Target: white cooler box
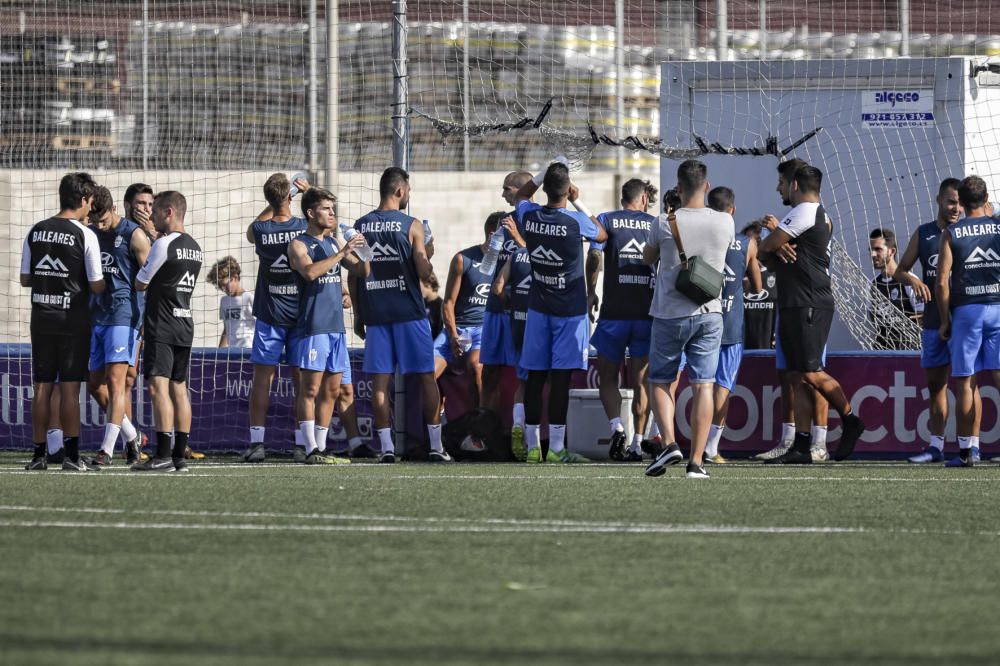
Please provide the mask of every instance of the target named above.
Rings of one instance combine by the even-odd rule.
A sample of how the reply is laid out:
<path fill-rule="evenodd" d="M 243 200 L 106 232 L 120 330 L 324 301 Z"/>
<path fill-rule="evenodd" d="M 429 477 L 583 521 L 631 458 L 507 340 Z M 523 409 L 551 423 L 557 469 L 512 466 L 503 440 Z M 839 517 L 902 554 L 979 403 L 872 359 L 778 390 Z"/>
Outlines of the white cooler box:
<path fill-rule="evenodd" d="M 610 429 L 607 417 L 600 400 L 598 389 L 574 389 L 570 391 L 567 424 L 567 441 L 569 450 L 595 460 L 608 460 Z M 630 444 L 632 436 L 632 417 L 631 413 L 633 396 L 632 389 L 619 389 L 622 399 L 621 414 L 627 440 Z"/>

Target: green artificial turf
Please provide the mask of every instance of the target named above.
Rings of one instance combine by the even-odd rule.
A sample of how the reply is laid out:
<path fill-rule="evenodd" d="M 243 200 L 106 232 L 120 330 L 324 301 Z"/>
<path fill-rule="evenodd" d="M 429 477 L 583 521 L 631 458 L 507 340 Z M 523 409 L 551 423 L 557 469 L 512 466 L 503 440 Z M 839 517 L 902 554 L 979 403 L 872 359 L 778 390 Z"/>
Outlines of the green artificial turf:
<path fill-rule="evenodd" d="M 20 472 L 19 456 L 0 457 L 0 664 L 262 664 L 307 663 L 367 664 L 919 664 L 996 663 L 1000 647 L 993 620 L 1000 601 L 994 556 L 1000 549 L 1000 528 L 994 524 L 1000 479 L 996 465 L 967 469 L 864 463 L 785 468 L 740 464 L 712 468 L 710 481 L 685 480 L 682 465 L 658 479 L 645 478 L 640 465 L 370 465 L 330 466 L 194 464 L 188 475 L 140 475 L 117 468 L 90 474 Z"/>

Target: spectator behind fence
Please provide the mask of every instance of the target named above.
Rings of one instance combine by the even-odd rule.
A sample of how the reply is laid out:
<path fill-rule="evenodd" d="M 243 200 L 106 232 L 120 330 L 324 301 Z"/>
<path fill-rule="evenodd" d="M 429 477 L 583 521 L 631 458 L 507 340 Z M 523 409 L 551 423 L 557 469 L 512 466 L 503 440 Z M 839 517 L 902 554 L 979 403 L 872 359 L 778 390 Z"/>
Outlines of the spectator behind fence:
<path fill-rule="evenodd" d="M 215 263 L 208 274 L 209 282 L 223 293 L 220 302 L 219 315 L 223 325 L 223 332 L 220 338 L 219 348 L 252 348 L 256 320 L 253 315 L 253 306 L 254 294 L 243 289 L 241 282 L 241 266 L 233 256 L 226 256 Z"/>

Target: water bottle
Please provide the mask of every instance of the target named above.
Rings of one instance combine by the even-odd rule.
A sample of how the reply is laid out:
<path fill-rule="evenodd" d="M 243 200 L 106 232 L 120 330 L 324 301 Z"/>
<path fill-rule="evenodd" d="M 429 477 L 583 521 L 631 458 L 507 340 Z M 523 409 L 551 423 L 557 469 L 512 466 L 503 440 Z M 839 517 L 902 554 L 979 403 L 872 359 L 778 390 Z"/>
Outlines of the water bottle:
<path fill-rule="evenodd" d="M 504 245 L 504 229 L 499 227 L 490 237 L 484 258 L 479 267 L 481 273 L 492 276 L 495 271 L 500 253 Z"/>
<path fill-rule="evenodd" d="M 299 192 L 299 188 L 293 184 L 297 180 L 308 180 L 308 174 L 304 172 L 297 172 L 290 178 L 291 184 L 289 192 L 289 197 L 294 198 Z"/>
<path fill-rule="evenodd" d="M 433 234 L 430 227 L 428 220 L 424 219 L 422 222 L 423 229 L 425 237 L 424 241 L 426 246 L 427 245 L 434 241 L 433 240 Z"/>
<path fill-rule="evenodd" d="M 373 254 L 371 249 L 365 241 L 362 245 L 353 250 L 360 261 L 367 262 L 371 261 Z M 340 228 L 345 242 L 349 241 L 356 235 L 360 232 L 344 224 L 341 224 Z"/>
<path fill-rule="evenodd" d="M 463 352 L 468 352 L 471 348 L 472 344 L 472 340 L 470 334 L 464 330 L 460 330 L 458 336 L 456 340 L 459 346 Z"/>

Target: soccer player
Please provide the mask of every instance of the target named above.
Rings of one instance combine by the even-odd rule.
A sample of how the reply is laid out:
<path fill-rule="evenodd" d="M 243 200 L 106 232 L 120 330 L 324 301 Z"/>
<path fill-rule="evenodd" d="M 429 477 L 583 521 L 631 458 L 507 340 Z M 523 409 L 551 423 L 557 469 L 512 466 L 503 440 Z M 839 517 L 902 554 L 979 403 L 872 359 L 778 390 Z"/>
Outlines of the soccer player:
<path fill-rule="evenodd" d="M 157 233 L 151 221 L 151 212 L 154 196 L 152 188 L 144 183 L 133 183 L 126 190 L 124 196 L 124 214 L 127 219 L 139 225 L 146 233 L 151 243 L 157 237 Z"/>
<path fill-rule="evenodd" d="M 620 461 L 642 461 L 642 441 L 649 409 L 646 387 L 650 339 L 652 323 L 649 313 L 653 295 L 654 269 L 643 262 L 642 257 L 655 217 L 647 213 L 650 183 L 634 178 L 624 183 L 621 190 L 621 209 L 600 214 L 597 218 L 607 232 L 607 242 L 592 244 L 587 258 L 588 286 L 596 284 L 597 274 L 604 258 L 603 297 L 596 327 L 589 343 L 596 349 L 600 396 L 610 427 L 609 458 Z M 632 442 L 627 442 L 621 418 L 621 395 L 619 389 L 619 369 L 628 350 L 630 383 L 633 388 L 632 417 L 633 431 Z"/>
<path fill-rule="evenodd" d="M 289 263 L 298 275 L 300 298 L 298 334 L 300 338 L 295 363 L 300 370 L 300 380 L 296 400 L 296 413 L 305 448 L 305 464 L 316 464 L 350 462 L 348 458 L 328 457 L 324 455 L 329 428 L 345 371 L 349 372 L 349 361 L 344 321 L 341 264 L 345 264 L 364 278 L 367 266 L 352 251 L 363 244 L 364 238 L 357 234 L 341 248 L 334 238 L 336 231 L 336 197 L 328 190 L 312 187 L 302 196 L 301 206 L 308 225 L 306 231 L 290 242 L 288 248 Z"/>
<path fill-rule="evenodd" d="M 788 464 L 812 463 L 812 427 L 816 396 L 804 386 L 811 386 L 837 410 L 843 426 L 840 444 L 833 459 L 843 460 L 850 456 L 858 439 L 864 431 L 864 424 L 853 411 L 839 383 L 824 370 L 825 349 L 834 313 L 834 301 L 829 271 L 830 261 L 829 247 L 832 237 L 832 225 L 820 201 L 822 173 L 818 168 L 807 165 L 796 169 L 790 181 L 789 200 L 795 207 L 762 242 L 760 253 L 776 272 L 778 283 L 778 333 L 792 386 L 796 433 L 791 448 L 784 454 L 765 462 Z M 778 260 L 779 256 L 793 259 L 789 262 Z"/>
<path fill-rule="evenodd" d="M 887 228 L 875 228 L 870 233 L 870 255 L 873 266 L 878 272 L 872 279 L 874 290 L 881 293 L 889 303 L 906 316 L 919 324 L 923 315 L 924 309 L 923 303 L 918 299 L 910 285 L 899 281 L 895 276 L 897 268 L 897 245 L 895 232 Z M 882 312 L 883 303 L 878 302 L 868 314 L 876 329 L 875 348 L 886 350 L 906 349 L 902 334 L 894 329 L 886 320 L 888 313 Z"/>
<path fill-rule="evenodd" d="M 194 331 L 191 301 L 203 260 L 203 254 L 199 245 L 184 229 L 187 204 L 185 197 L 178 191 L 163 191 L 155 197 L 151 217 L 158 236 L 135 280 L 135 290 L 147 292 L 144 325 L 145 339 L 143 369 L 153 408 L 156 433 L 156 451 L 154 457 L 131 466 L 133 471 L 178 472 L 188 471 L 184 459 L 189 439 L 192 416 L 187 384 Z"/>
<path fill-rule="evenodd" d="M 712 424 L 709 429 L 704 456 L 705 463 L 722 464 L 728 462 L 719 453 L 718 448 L 724 431 L 730 396 L 736 382 L 743 355 L 744 343 L 744 296 L 743 283 L 744 277 L 749 281 L 751 293 L 757 294 L 762 291 L 761 276 L 756 256 L 757 242 L 741 232 L 736 235 L 726 254 L 724 276 L 724 285 L 721 298 L 723 328 L 713 396 L 714 402 Z M 709 208 L 732 215 L 736 213 L 734 192 L 728 187 L 716 187 L 709 191 L 707 201 Z"/>
<path fill-rule="evenodd" d="M 945 430 L 949 410 L 947 390 L 951 359 L 947 341 L 940 337 L 940 319 L 936 303 L 933 299 L 938 267 L 941 232 L 958 221 L 962 213 L 958 192 L 961 181 L 955 178 L 947 178 L 941 182 L 936 199 L 938 209 L 935 220 L 921 225 L 913 233 L 895 271 L 895 279 L 910 286 L 922 302 L 932 304 L 925 308 L 922 324 L 921 367 L 925 369 L 928 389 L 930 442 L 923 452 L 909 458 L 909 462 L 917 464 L 939 462 L 944 460 Z M 980 430 L 981 398 L 977 387 L 974 397 L 976 403 L 971 454 L 976 463 L 979 456 L 978 438 Z M 910 272 L 918 259 L 922 267 L 923 279 L 919 279 Z"/>
<path fill-rule="evenodd" d="M 469 383 L 470 404 L 475 408 L 479 406 L 482 382 L 482 366 L 480 362 L 480 352 L 483 329 L 483 319 L 493 274 L 486 275 L 480 270 L 487 248 L 487 243 L 507 213 L 495 212 L 488 216 L 484 225 L 485 240 L 482 244 L 461 250 L 453 257 L 449 269 L 442 306 L 444 329 L 434 340 L 435 366 L 435 376 L 439 378 L 449 364 L 463 360 Z"/>
<path fill-rule="evenodd" d="M 145 302 L 143 295 L 135 291 L 134 282 L 139 269 L 146 261 L 150 248 L 149 237 L 135 221 L 118 216 L 111 193 L 102 185 L 95 189 L 89 218 L 100 247 L 106 289 L 102 294 L 91 297 L 92 331 L 89 368 L 88 391 L 107 415 L 102 445 L 97 455 L 89 460 L 90 465 L 102 467 L 112 464 L 114 448 L 119 435 L 124 435 L 126 461 L 130 465 L 140 461 L 141 437 L 128 417 L 130 398 L 127 381 L 128 370 L 135 366 L 138 357 L 139 335 Z"/>
<path fill-rule="evenodd" d="M 484 408 L 497 412 L 499 404 L 499 387 L 503 366 L 516 367 L 516 354 L 510 329 L 511 311 L 504 305 L 509 303 L 498 296 L 495 290 L 491 288 L 483 317 L 483 332 L 480 353 L 480 361 L 483 365 L 482 376 L 482 392 L 480 403 Z M 511 448 L 516 459 L 524 461 L 526 454 L 524 443 L 524 382 L 519 382 L 514 397 L 511 439 Z M 507 174 L 503 182 L 501 195 L 505 202 L 514 207 L 519 203 L 520 189 L 533 177 L 528 171 L 515 171 Z M 523 239 L 518 240 L 515 225 L 506 223 L 504 245 L 499 255 L 494 276 L 499 275 L 512 253 L 523 243 Z"/>
<path fill-rule="evenodd" d="M 286 362 L 294 356 L 297 342 L 295 330 L 298 321 L 299 295 L 297 279 L 288 263 L 286 251 L 290 242 L 306 230 L 307 223 L 304 218 L 294 216 L 291 211 L 291 184 L 284 173 L 275 173 L 268 178 L 263 187 L 264 195 L 269 205 L 247 229 L 247 240 L 254 245 L 259 262 L 255 291 L 253 314 L 256 320 L 250 361 L 253 365 L 253 375 L 249 403 L 249 446 L 241 457 L 246 462 L 263 462 L 266 455 L 265 447 L 266 419 L 271 387 L 277 364 Z M 296 429 L 296 456 L 303 451 L 300 431 Z M 300 191 L 308 191 L 309 183 L 298 180 L 295 184 Z M 293 386 L 299 385 L 298 368 L 292 368 Z"/>
<path fill-rule="evenodd" d="M 524 333 L 530 301 L 530 294 L 532 278 L 530 258 L 526 249 L 522 247 L 518 247 L 495 278 L 491 290 L 497 297 L 502 299 L 504 307 L 508 309 L 510 319 L 509 328 L 514 350 L 514 365 L 518 382 L 518 393 L 523 394 L 524 385 L 528 378 L 528 373 L 520 364 L 520 358 L 523 352 Z M 525 415 L 523 403 L 518 406 L 516 401 L 513 417 L 513 428 L 523 434 L 525 425 Z M 512 436 L 512 451 L 516 459 L 523 462 L 527 460 L 527 450 L 514 449 L 518 441 Z M 540 453 L 533 462 L 541 462 Z M 512 219 L 507 218 L 508 225 Z M 523 435 L 520 441 L 523 446 Z"/>
<path fill-rule="evenodd" d="M 539 434 L 544 386 L 549 381 L 549 450 L 545 458 L 547 462 L 573 463 L 587 460 L 565 448 L 570 379 L 572 370 L 586 370 L 588 359 L 587 291 L 584 270 L 582 240 L 604 242 L 608 236 L 598 219 L 591 215 L 579 198 L 579 191 L 570 181 L 569 168 L 558 158 L 548 168 L 521 187 L 515 213 L 519 232 L 526 242 L 532 270 L 529 308 L 526 319 L 523 348 L 520 364 L 528 373 L 525 395 L 525 435 L 528 462 L 541 462 Z M 549 199 L 544 206 L 529 201 L 540 185 Z M 565 207 L 571 202 L 577 210 L 572 212 Z"/>
<path fill-rule="evenodd" d="M 244 290 L 241 281 L 241 266 L 233 256 L 226 256 L 215 263 L 207 276 L 209 281 L 224 294 L 220 300 L 219 315 L 224 327 L 219 342 L 219 348 L 252 348 L 255 326 L 253 311 L 254 294 Z"/>
<path fill-rule="evenodd" d="M 99 245 L 94 232 L 82 224 L 89 214 L 96 184 L 88 173 L 66 173 L 59 185 L 60 211 L 55 216 L 37 223 L 30 229 L 23 243 L 20 273 L 21 287 L 30 288 L 32 305 L 30 325 L 33 376 L 32 425 L 33 457 L 26 470 L 47 470 L 46 432 L 50 423 L 50 400 L 55 389 L 61 394 L 60 421 L 64 434 L 64 457 L 61 468 L 70 471 L 88 471 L 89 465 L 79 457 L 80 412 L 79 391 L 81 382 L 87 380 L 87 364 L 90 348 L 91 323 L 89 308 L 89 294 L 102 294 L 105 289 Z"/>
<path fill-rule="evenodd" d="M 671 435 L 676 407 L 673 393 L 684 354 L 693 394 L 691 412 L 691 452 L 686 471 L 686 478 L 702 479 L 709 476 L 704 467 L 704 450 L 713 413 L 713 388 L 717 371 L 722 333 L 722 306 L 719 296 L 697 302 L 678 288 L 677 281 L 688 256 L 697 257 L 722 275 L 725 267 L 726 254 L 735 237 L 735 223 L 730 215 L 706 207 L 705 198 L 709 188 L 707 167 L 699 160 L 686 160 L 677 168 L 678 192 L 684 204 L 678 210 L 657 219 L 642 257 L 648 265 L 657 265 L 655 290 L 650 312 L 653 319 L 650 366 L 654 412 L 662 433 Z M 665 473 L 665 466 L 678 463 L 683 457 L 678 445 L 671 441 L 645 470 L 647 476 L 659 476 Z"/>
<path fill-rule="evenodd" d="M 991 371 L 995 385 L 1000 386 L 1000 220 L 988 215 L 988 192 L 985 182 L 979 176 L 969 176 L 962 180 L 958 188 L 959 200 L 966 217 L 942 229 L 936 280 L 937 309 L 941 321 L 939 332 L 942 339 L 949 341 L 952 376 L 955 380 L 956 420 L 960 456 L 954 466 L 970 467 L 975 464 L 971 448 L 978 443 L 976 425 L 981 415 L 975 399 L 976 385 L 975 373 L 980 370 Z"/>
<path fill-rule="evenodd" d="M 358 281 L 365 320 L 365 348 L 364 371 L 373 376 L 373 398 L 374 424 L 381 449 L 380 463 L 394 463 L 396 458 L 390 423 L 388 387 L 395 371 L 418 375 L 423 399 L 423 411 L 431 448 L 429 458 L 430 462 L 452 462 L 442 443 L 439 405 L 440 395 L 434 376 L 433 341 L 419 281 L 429 279 L 433 270 L 426 253 L 422 223 L 403 212 L 409 203 L 411 189 L 408 172 L 398 167 L 389 167 L 380 178 L 380 206 L 356 221 L 355 228 L 363 234 L 373 254 L 368 278 Z"/>
<path fill-rule="evenodd" d="M 748 280 L 744 280 L 744 350 L 768 350 L 774 348 L 776 303 L 777 297 L 775 274 L 758 261 L 758 267 L 761 277 L 762 291 L 755 293 L 751 290 Z M 755 245 L 759 245 L 763 226 L 761 220 L 755 220 L 743 228 L 740 233 L 748 237 Z"/>

